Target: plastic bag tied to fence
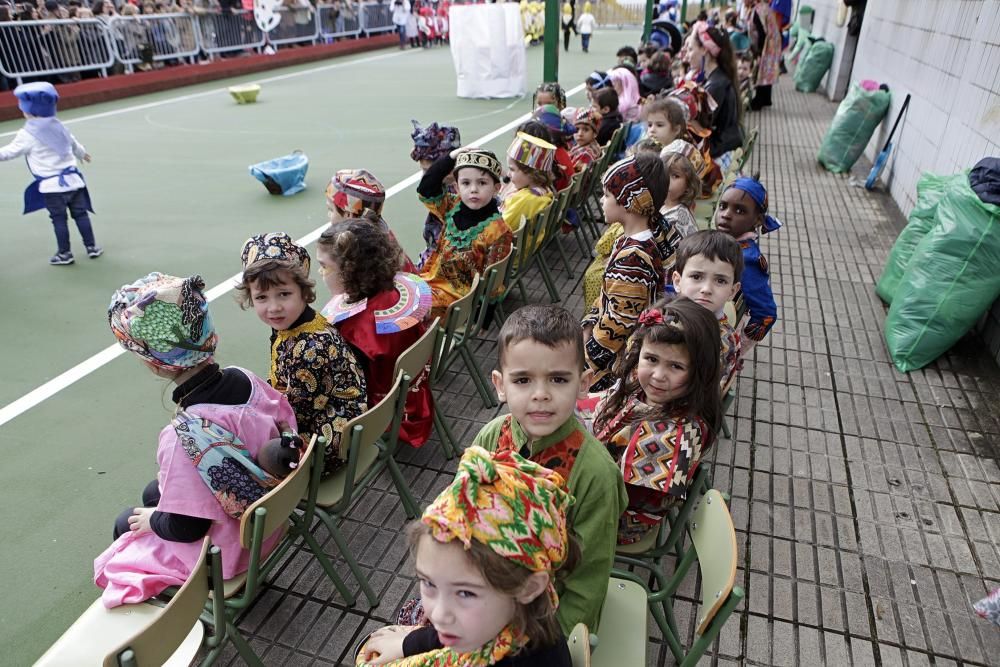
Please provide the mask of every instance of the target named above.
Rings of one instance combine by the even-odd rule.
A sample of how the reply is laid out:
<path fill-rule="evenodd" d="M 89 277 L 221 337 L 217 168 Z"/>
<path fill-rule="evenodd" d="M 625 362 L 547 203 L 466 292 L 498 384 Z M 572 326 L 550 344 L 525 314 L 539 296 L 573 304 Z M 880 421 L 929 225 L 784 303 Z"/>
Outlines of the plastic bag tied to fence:
<path fill-rule="evenodd" d="M 899 370 L 906 372 L 924 367 L 945 352 L 968 331 L 1000 295 L 1000 207 L 981 200 L 966 177 L 950 182 L 937 204 L 932 225 L 916 245 L 897 288 L 885 322 L 885 338 L 893 362 Z"/>
<path fill-rule="evenodd" d="M 891 97 L 889 92 L 881 89 L 867 90 L 856 82 L 841 103 L 821 144 L 817 157 L 820 163 L 829 171 L 835 173 L 847 173 L 863 152 L 877 127 L 884 117 L 890 107 Z"/>

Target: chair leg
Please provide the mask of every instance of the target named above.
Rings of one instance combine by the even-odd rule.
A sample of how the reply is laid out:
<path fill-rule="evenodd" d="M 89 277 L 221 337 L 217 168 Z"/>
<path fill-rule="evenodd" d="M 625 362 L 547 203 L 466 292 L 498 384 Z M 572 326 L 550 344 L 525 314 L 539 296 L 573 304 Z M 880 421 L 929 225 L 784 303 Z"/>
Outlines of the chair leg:
<path fill-rule="evenodd" d="M 650 612 L 653 617 L 676 660 L 680 662 L 684 657 L 683 649 L 676 634 L 675 628 L 671 627 L 668 618 L 664 612 L 664 607 L 657 603 L 653 603 L 649 605 Z"/>
<path fill-rule="evenodd" d="M 434 425 L 446 457 L 449 460 L 458 455 L 458 448 L 454 438 L 447 424 L 441 416 L 436 406 L 433 408 L 433 415 Z"/>
<path fill-rule="evenodd" d="M 553 242 L 556 246 L 560 257 L 566 269 L 569 278 L 574 280 L 575 276 L 572 267 L 568 260 L 562 241 L 557 235 L 560 232 L 556 231 L 553 236 Z"/>
<path fill-rule="evenodd" d="M 407 518 L 411 520 L 416 519 L 420 514 L 419 507 L 407 485 L 405 480 L 396 462 L 392 457 L 387 455 L 386 461 L 386 465 L 392 478 Z"/>
<path fill-rule="evenodd" d="M 545 284 L 550 296 L 551 303 L 558 303 L 560 300 L 560 295 L 554 284 L 547 262 L 542 254 L 539 252 L 538 259 L 538 266 Z"/>
<path fill-rule="evenodd" d="M 721 425 L 724 436 L 728 439 L 732 439 L 732 433 L 728 421 L 725 416 L 723 416 L 722 425 Z"/>
<path fill-rule="evenodd" d="M 347 588 L 346 584 L 336 572 L 334 567 L 318 542 L 315 538 L 309 531 L 307 526 L 301 525 L 301 519 L 293 518 L 292 521 L 300 531 L 307 546 L 319 562 L 321 567 L 341 596 L 347 606 L 353 606 L 356 602 L 356 596 Z"/>
<path fill-rule="evenodd" d="M 251 667 L 264 667 L 264 663 L 260 659 L 246 640 L 237 630 L 234 624 L 227 620 L 227 633 L 238 653 L 247 665 Z"/>
<path fill-rule="evenodd" d="M 316 514 L 326 526 L 343 558 L 359 583 L 371 607 L 377 607 L 380 601 L 367 578 L 361 570 L 359 564 L 350 550 L 347 543 L 332 517 L 328 513 L 317 508 Z"/>
<path fill-rule="evenodd" d="M 485 407 L 489 408 L 496 407 L 497 404 L 488 388 L 487 383 L 473 357 L 472 354 L 464 344 L 459 348 L 459 352 L 476 387 L 484 403 Z"/>

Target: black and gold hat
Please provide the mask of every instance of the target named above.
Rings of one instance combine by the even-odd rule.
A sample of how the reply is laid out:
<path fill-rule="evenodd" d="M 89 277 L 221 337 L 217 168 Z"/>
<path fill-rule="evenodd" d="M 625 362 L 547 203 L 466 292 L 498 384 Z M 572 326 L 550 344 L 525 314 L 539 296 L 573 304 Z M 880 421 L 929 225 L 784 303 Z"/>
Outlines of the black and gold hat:
<path fill-rule="evenodd" d="M 502 167 L 500 162 L 494 153 L 484 149 L 474 148 L 457 153 L 455 164 L 452 174 L 457 174 L 458 170 L 467 167 L 475 167 L 489 173 L 498 184 L 502 179 Z"/>

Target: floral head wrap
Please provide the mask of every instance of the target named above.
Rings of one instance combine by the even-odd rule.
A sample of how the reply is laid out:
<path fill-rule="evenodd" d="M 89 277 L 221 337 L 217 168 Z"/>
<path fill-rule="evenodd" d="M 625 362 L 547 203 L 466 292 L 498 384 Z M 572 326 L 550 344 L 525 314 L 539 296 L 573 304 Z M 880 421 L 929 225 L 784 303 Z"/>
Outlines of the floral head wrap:
<path fill-rule="evenodd" d="M 567 509 L 574 500 L 565 490 L 565 482 L 560 475 L 509 450 L 492 455 L 483 448 L 474 446 L 467 449 L 461 459 L 455 479 L 424 512 L 421 521 L 430 527 L 433 538 L 441 543 L 457 539 L 468 549 L 473 538 L 507 559 L 513 561 L 534 572 L 550 572 L 559 568 L 567 555 Z M 549 593 L 555 606 L 558 599 L 550 583 Z"/>
<path fill-rule="evenodd" d="M 762 230 L 765 234 L 775 231 L 781 227 L 782 223 L 776 218 L 768 214 L 768 198 L 766 190 L 762 184 L 755 179 L 743 176 L 736 179 L 730 187 L 738 189 L 745 192 L 753 199 L 760 209 L 764 217 L 764 222 Z"/>
<path fill-rule="evenodd" d="M 158 367 L 170 371 L 181 371 L 191 368 L 212 357 L 216 349 L 217 337 L 204 293 L 204 282 L 200 276 L 193 276 L 185 279 L 154 272 L 138 280 L 121 287 L 113 295 L 108 310 L 109 326 L 121 346 Z"/>
<path fill-rule="evenodd" d="M 366 208 L 380 215 L 386 198 L 385 188 L 375 176 L 365 169 L 346 169 L 337 171 L 331 179 L 326 191 L 327 198 L 338 208 L 351 216 L 360 217 Z"/>
<path fill-rule="evenodd" d="M 652 195 L 634 157 L 629 157 L 612 165 L 605 174 L 603 180 L 603 185 L 615 200 L 630 212 L 651 218 L 655 211 Z"/>
<path fill-rule="evenodd" d="M 705 166 L 705 161 L 701 152 L 691 143 L 681 139 L 676 139 L 661 150 L 661 157 L 664 158 L 671 154 L 680 154 L 689 160 L 697 174 L 701 174 Z"/>
<path fill-rule="evenodd" d="M 412 160 L 416 161 L 425 160 L 436 160 L 448 154 L 461 146 L 461 141 L 459 128 L 450 126 L 440 126 L 437 122 L 432 123 L 425 128 L 421 128 L 416 120 L 411 120 L 415 130 L 410 134 L 414 142 L 414 147 L 410 155 Z"/>
<path fill-rule="evenodd" d="M 278 261 L 286 261 L 302 267 L 308 275 L 310 264 L 309 255 L 305 248 L 298 245 L 286 233 L 269 233 L 250 237 L 243 245 L 241 256 L 244 271 L 251 265 L 259 261 L 273 260 Z"/>
<path fill-rule="evenodd" d="M 601 119 L 600 113 L 592 107 L 580 107 L 577 111 L 574 118 L 575 125 L 586 125 L 596 131 L 599 127 Z"/>

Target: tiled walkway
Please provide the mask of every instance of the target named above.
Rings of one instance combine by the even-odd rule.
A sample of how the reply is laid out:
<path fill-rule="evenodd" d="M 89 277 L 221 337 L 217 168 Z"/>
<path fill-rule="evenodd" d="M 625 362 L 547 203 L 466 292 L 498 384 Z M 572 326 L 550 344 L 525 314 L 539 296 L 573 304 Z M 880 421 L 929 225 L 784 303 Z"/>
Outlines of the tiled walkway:
<path fill-rule="evenodd" d="M 793 92 L 786 77 L 778 88 L 776 107 L 750 119 L 762 130 L 753 163 L 771 192 L 771 208 L 786 226 L 763 242 L 782 319 L 742 373 L 732 417 L 734 439 L 721 442 L 714 467 L 715 486 L 728 493 L 743 564 L 736 577 L 747 592 L 747 603 L 732 616 L 707 664 L 788 665 L 1000 665 L 1000 631 L 973 615 L 969 603 L 1000 583 L 1000 407 L 997 400 L 1000 377 L 995 363 L 972 341 L 965 341 L 933 366 L 907 376 L 893 370 L 880 335 L 885 312 L 873 288 L 902 220 L 884 195 L 869 193 L 819 169 L 813 156 L 836 107 L 817 96 Z M 346 608 L 308 555 L 296 554 L 240 624 L 267 665 L 351 665 L 352 647 L 371 630 L 386 623 L 416 590 L 401 530 L 405 520 L 398 500 L 384 479 L 356 505 L 344 530 L 383 601 L 376 609 Z M 469 378 L 455 374 L 440 390 L 440 401 L 457 437 L 468 441 L 498 410 L 484 410 Z M 455 464 L 444 460 L 433 440 L 423 450 L 403 452 L 404 468 L 415 493 L 427 503 L 449 480 Z M 571 279 L 555 264 L 565 307 L 581 312 L 579 278 L 587 261 L 568 243 L 577 278 Z M 674 664 L 654 635 L 648 665 Z M 476 352 L 484 369 L 492 367 L 496 345 L 489 339 Z M 678 602 L 679 619 L 690 628 L 695 605 Z M 548 300 L 538 280 L 532 300 Z M 340 561 L 343 578 L 355 585 Z M 695 594 L 693 577 L 685 594 Z"/>

